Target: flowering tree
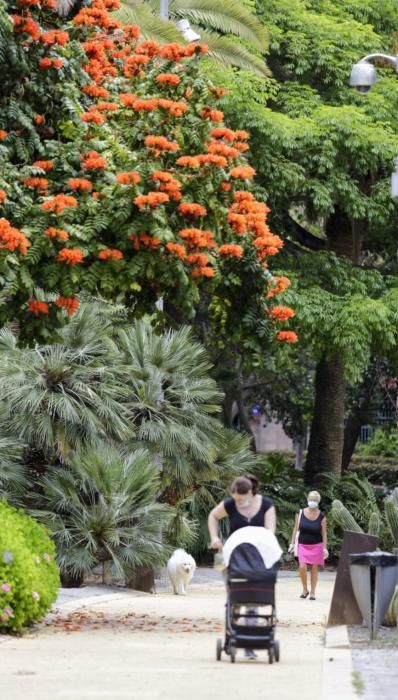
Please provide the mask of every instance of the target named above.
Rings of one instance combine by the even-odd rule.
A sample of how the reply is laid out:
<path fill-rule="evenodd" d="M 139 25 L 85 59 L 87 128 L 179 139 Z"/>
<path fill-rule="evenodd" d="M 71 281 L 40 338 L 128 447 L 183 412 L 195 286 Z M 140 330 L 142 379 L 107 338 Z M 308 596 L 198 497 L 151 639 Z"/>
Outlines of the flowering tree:
<path fill-rule="evenodd" d="M 245 160 L 249 134 L 226 128 L 216 102 L 225 93 L 200 76 L 198 62 L 207 49 L 203 44 L 159 46 L 151 41 L 138 42 L 139 28 L 120 24 L 107 11 L 116 8 L 118 0 L 96 0 L 79 11 L 70 24 L 63 24 L 54 12 L 55 0 L 0 0 L 0 64 L 3 78 L 0 111 L 0 324 L 18 318 L 25 338 L 44 335 L 76 311 L 82 291 L 121 300 L 138 313 L 151 309 L 159 296 L 186 318 L 192 318 L 202 295 L 208 295 L 214 324 L 226 333 L 243 327 L 263 339 L 272 333 L 273 321 L 284 322 L 294 315 L 288 307 L 273 306 L 273 298 L 290 284 L 286 278 L 274 278 L 268 270 L 268 261 L 284 244 L 267 226 L 268 207 L 249 190 L 255 172 Z M 280 329 L 277 338 L 294 343 L 294 332 Z"/>

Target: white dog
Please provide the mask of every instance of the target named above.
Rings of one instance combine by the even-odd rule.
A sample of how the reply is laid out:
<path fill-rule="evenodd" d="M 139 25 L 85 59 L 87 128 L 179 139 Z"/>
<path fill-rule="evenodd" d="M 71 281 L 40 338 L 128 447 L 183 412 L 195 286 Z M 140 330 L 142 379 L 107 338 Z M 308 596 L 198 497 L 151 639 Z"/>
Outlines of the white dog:
<path fill-rule="evenodd" d="M 186 595 L 189 582 L 190 582 L 194 574 L 196 567 L 196 563 L 193 557 L 184 550 L 182 549 L 177 549 L 170 558 L 167 564 L 167 572 L 173 588 L 174 594 L 179 595 Z"/>

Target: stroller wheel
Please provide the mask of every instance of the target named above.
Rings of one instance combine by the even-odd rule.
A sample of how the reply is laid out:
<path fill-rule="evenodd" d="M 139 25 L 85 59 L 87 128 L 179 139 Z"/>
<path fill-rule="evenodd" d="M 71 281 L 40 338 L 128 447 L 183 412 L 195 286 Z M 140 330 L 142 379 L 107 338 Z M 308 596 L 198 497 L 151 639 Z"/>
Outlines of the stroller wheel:
<path fill-rule="evenodd" d="M 231 663 L 235 663 L 236 655 L 236 647 L 231 645 L 230 644 L 229 650 Z"/>
<path fill-rule="evenodd" d="M 218 639 L 216 645 L 216 655 L 217 661 L 219 661 L 221 660 L 222 650 L 223 645 L 222 644 L 222 640 L 220 639 Z"/>
<path fill-rule="evenodd" d="M 270 647 L 268 651 L 268 656 L 269 664 L 273 664 L 274 660 L 274 651 L 273 647 Z"/>
<path fill-rule="evenodd" d="M 280 646 L 279 641 L 275 640 L 274 643 L 274 651 L 275 661 L 278 662 L 279 662 L 280 658 Z"/>

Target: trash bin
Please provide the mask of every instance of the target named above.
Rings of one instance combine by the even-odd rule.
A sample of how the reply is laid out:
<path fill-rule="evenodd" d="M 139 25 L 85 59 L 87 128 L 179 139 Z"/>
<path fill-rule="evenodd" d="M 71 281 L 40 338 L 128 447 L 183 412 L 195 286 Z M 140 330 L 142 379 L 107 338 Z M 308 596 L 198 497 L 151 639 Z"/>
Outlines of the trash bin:
<path fill-rule="evenodd" d="M 397 555 L 379 551 L 373 552 L 350 554 L 350 571 L 353 590 L 360 610 L 370 633 L 370 639 L 375 639 L 394 592 L 397 580 L 397 565 L 398 559 Z"/>

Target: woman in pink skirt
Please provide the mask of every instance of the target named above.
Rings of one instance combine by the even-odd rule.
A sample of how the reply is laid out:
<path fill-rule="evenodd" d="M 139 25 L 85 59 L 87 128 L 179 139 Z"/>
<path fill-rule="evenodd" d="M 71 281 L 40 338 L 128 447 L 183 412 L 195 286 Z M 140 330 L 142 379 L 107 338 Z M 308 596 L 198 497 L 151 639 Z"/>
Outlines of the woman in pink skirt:
<path fill-rule="evenodd" d="M 319 504 L 321 499 L 320 494 L 316 491 L 311 491 L 308 495 L 307 507 L 300 511 L 296 516 L 289 552 L 293 552 L 297 534 L 298 532 L 298 544 L 297 553 L 299 564 L 299 571 L 301 582 L 303 587 L 303 591 L 300 597 L 315 600 L 315 594 L 318 577 L 318 565 L 324 566 L 324 560 L 328 557 L 327 544 L 327 523 L 325 515 L 319 508 Z M 307 565 L 311 566 L 311 587 L 309 592 L 307 581 Z"/>

